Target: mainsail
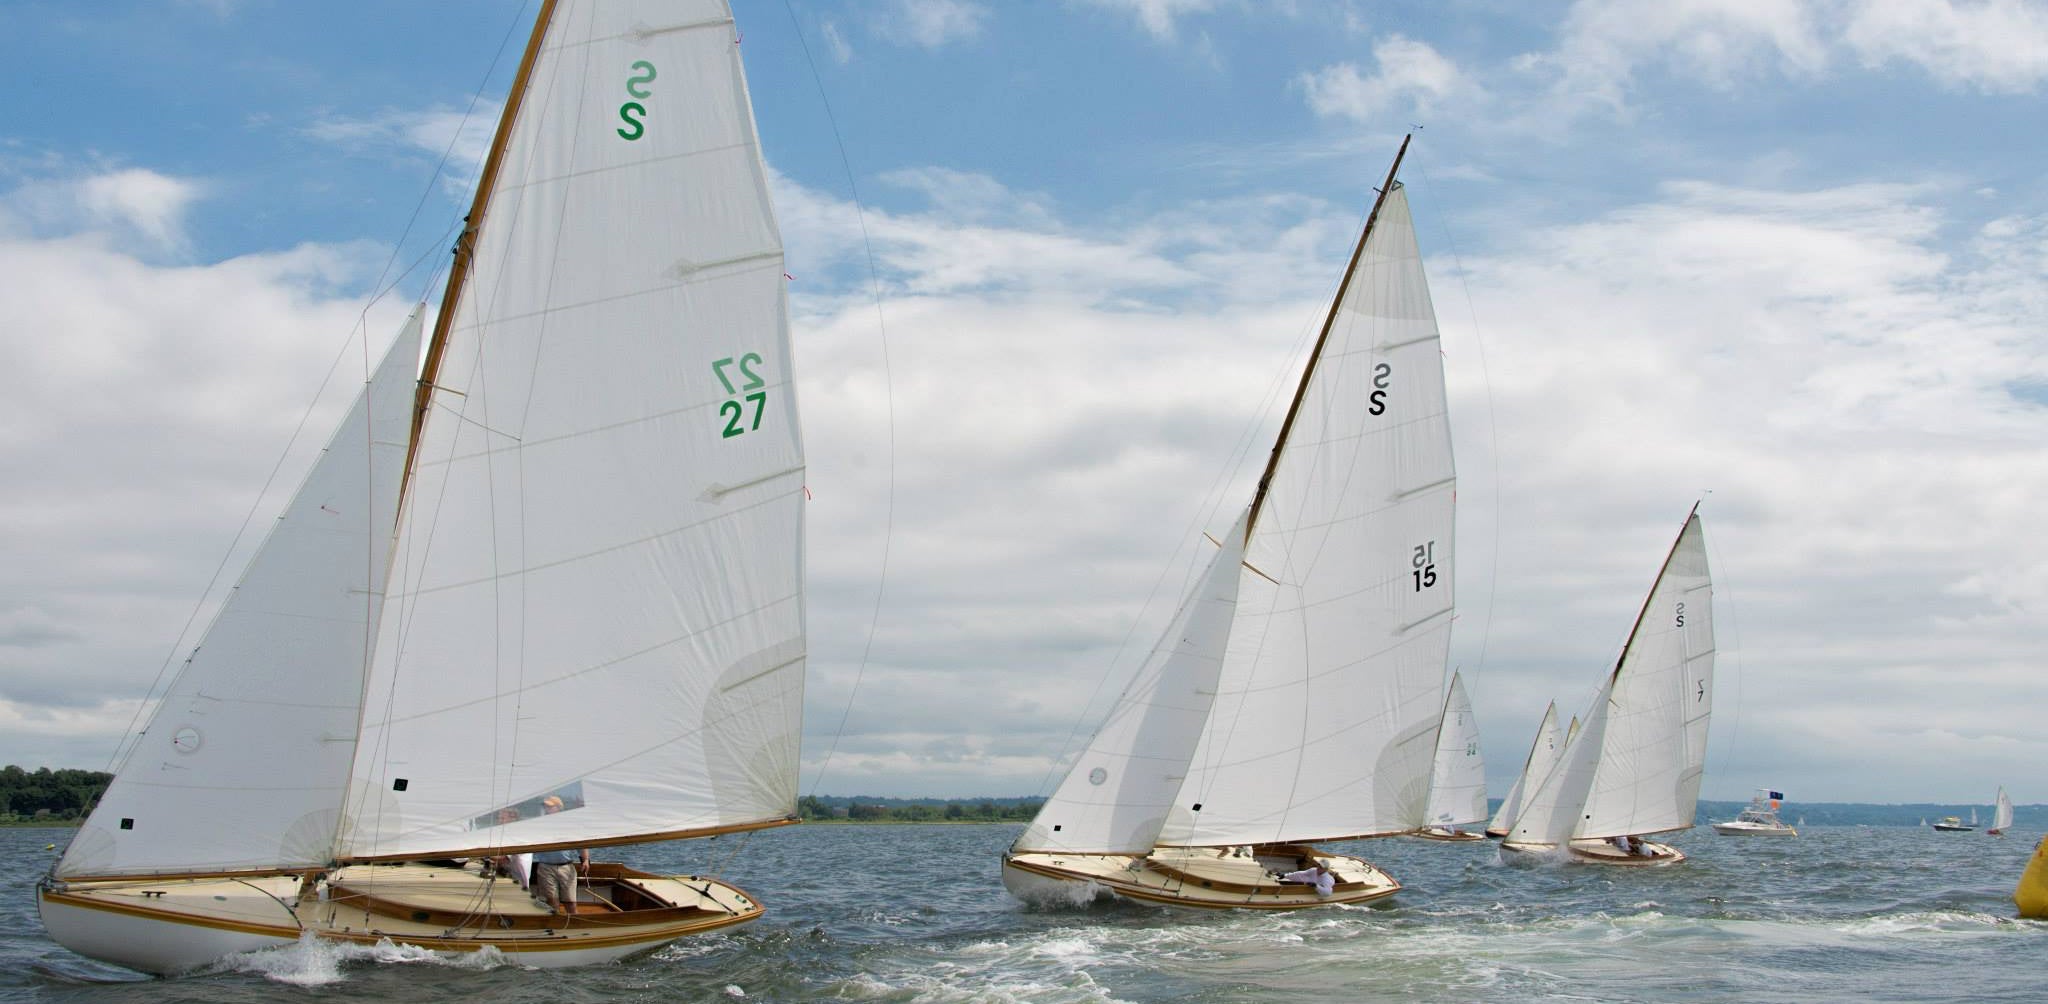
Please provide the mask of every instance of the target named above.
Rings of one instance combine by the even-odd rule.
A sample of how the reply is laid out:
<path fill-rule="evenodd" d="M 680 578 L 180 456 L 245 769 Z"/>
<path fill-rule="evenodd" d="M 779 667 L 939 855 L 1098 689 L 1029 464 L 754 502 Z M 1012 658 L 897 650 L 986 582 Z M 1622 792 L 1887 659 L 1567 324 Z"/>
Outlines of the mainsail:
<path fill-rule="evenodd" d="M 465 242 L 467 273 L 430 351 L 429 387 L 370 676 L 338 857 L 351 860 L 457 855 L 487 848 L 611 843 L 745 828 L 793 817 L 805 651 L 802 544 L 803 460 L 791 365 L 781 248 L 729 10 L 722 0 L 561 0 L 513 103 Z M 550 794 L 567 810 L 531 819 Z"/>
<path fill-rule="evenodd" d="M 1476 719 L 1460 674 L 1454 672 L 1446 699 L 1440 726 L 1425 818 L 1429 826 L 1450 827 L 1486 819 L 1485 771 Z"/>
<path fill-rule="evenodd" d="M 1438 332 L 1403 185 L 1390 181 L 1334 308 L 1255 505 L 1216 700 L 1159 842 L 1179 846 L 1237 845 L 1402 832 L 1422 825 L 1451 623 L 1454 475 Z"/>
<path fill-rule="evenodd" d="M 1565 743 L 1559 732 L 1556 711 L 1556 704 L 1553 700 L 1547 707 L 1522 771 L 1508 791 L 1489 823 L 1486 833 L 1493 836 L 1504 836 L 1512 822 L 1519 813 L 1526 796 L 1538 785 L 1556 763 Z"/>
<path fill-rule="evenodd" d="M 1568 839 L 1653 834 L 1692 826 L 1705 757 L 1712 693 L 1714 650 L 1710 577 L 1701 523 L 1696 511 L 1688 517 L 1644 605 L 1617 666 L 1605 680 L 1578 734 L 1567 743 L 1566 755 L 1513 826 L 1509 842 L 1555 844 Z"/>
<path fill-rule="evenodd" d="M 349 770 L 371 632 L 378 618 L 389 541 L 397 510 L 422 329 L 422 314 L 416 309 L 251 561 L 57 866 L 59 878 L 317 868 L 329 860 Z"/>

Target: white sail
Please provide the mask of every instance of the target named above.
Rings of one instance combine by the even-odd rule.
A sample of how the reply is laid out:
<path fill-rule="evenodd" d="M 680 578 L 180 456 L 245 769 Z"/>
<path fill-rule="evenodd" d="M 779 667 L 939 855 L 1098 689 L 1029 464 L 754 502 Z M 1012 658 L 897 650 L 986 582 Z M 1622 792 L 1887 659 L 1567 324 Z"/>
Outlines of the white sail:
<path fill-rule="evenodd" d="M 1523 769 L 1507 793 L 1489 823 L 1486 833 L 1496 836 L 1504 836 L 1519 812 L 1525 799 L 1551 770 L 1563 749 L 1565 739 L 1560 735 L 1556 713 L 1556 704 L 1553 700 L 1546 709 Z"/>
<path fill-rule="evenodd" d="M 1710 580 L 1701 522 L 1696 513 L 1689 516 L 1652 588 L 1617 666 L 1607 679 L 1578 736 L 1569 741 L 1563 764 L 1513 826 L 1510 843 L 1557 843 L 1564 839 L 1643 835 L 1691 827 L 1704 763 L 1712 698 L 1713 636 Z"/>
<path fill-rule="evenodd" d="M 59 863 L 61 878 L 319 867 L 330 859 L 348 774 L 365 669 L 398 502 L 420 350 L 421 312 L 415 311 L 268 535 Z"/>
<path fill-rule="evenodd" d="M 1210 846 L 1401 832 L 1422 826 L 1451 623 L 1454 477 L 1438 332 L 1403 187 L 1391 185 L 1330 320 L 1322 353 L 1307 378 L 1253 523 L 1216 703 L 1160 842 L 1167 845 Z"/>
<path fill-rule="evenodd" d="M 1994 816 L 1989 829 L 1993 831 L 2004 831 L 2012 826 L 2013 818 L 2013 804 L 2002 785 L 1998 790 L 1995 802 Z"/>
<path fill-rule="evenodd" d="M 1688 519 L 1652 591 L 1616 672 L 1600 755 L 1600 766 L 1576 837 L 1650 834 L 1692 827 L 1705 760 L 1712 691 L 1714 648 L 1710 578 L 1701 522 L 1695 513 Z"/>
<path fill-rule="evenodd" d="M 343 859 L 437 856 L 476 849 L 689 835 L 793 816 L 805 654 L 802 545 L 803 460 L 791 366 L 782 254 L 730 13 L 723 0 L 561 0 L 547 26 L 473 241 L 472 268 L 456 302 L 407 492 L 352 779 Z M 531 818 L 550 794 L 568 810 L 498 827 L 500 809 Z"/>
<path fill-rule="evenodd" d="M 1153 848 L 1208 717 L 1235 608 L 1243 554 L 1245 517 L 1241 515 L 1175 618 L 1087 748 L 1014 845 L 1016 851 L 1063 851 L 1073 853 L 1147 853 Z"/>
<path fill-rule="evenodd" d="M 1459 674 L 1454 672 L 1442 714 L 1425 818 L 1429 826 L 1451 827 L 1487 819 L 1483 754 L 1479 747 L 1479 734 L 1471 703 Z"/>
<path fill-rule="evenodd" d="M 1504 842 L 1516 846 L 1560 847 L 1574 836 L 1584 805 L 1593 784 L 1606 725 L 1613 681 L 1611 675 L 1603 684 L 1577 728 L 1570 729 L 1563 750 L 1553 768 L 1538 783 L 1511 824 Z"/>

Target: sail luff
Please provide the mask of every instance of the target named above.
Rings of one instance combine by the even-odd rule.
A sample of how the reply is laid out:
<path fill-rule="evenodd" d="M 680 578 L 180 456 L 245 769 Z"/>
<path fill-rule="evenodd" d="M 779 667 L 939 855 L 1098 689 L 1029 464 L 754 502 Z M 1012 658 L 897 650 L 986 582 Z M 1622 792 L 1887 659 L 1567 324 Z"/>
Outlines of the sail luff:
<path fill-rule="evenodd" d="M 458 235 L 444 292 L 419 376 L 401 488 L 401 506 L 417 459 L 419 439 L 432 399 L 448 339 L 470 271 L 476 234 L 481 231 L 513 126 L 523 106 L 528 84 L 557 4 L 557 0 L 543 0 L 486 156 L 463 231 Z"/>
<path fill-rule="evenodd" d="M 1384 182 L 1380 188 L 1317 339 L 1312 349 L 1253 496 L 1245 531 L 1248 538 L 1254 528 L 1270 487 L 1270 483 L 1282 457 L 1304 397 L 1315 374 L 1325 346 L 1346 299 L 1346 295 L 1397 173 L 1411 137 L 1405 135 Z"/>

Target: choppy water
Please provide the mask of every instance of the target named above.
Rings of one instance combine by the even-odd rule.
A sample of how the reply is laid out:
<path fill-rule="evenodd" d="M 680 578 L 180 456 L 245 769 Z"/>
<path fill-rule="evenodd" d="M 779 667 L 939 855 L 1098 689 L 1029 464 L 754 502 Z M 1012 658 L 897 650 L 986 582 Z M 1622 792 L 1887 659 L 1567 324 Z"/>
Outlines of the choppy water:
<path fill-rule="evenodd" d="M 634 963 L 540 972 L 488 960 L 450 962 L 399 949 L 359 950 L 313 944 L 237 958 L 206 975 L 152 981 L 78 957 L 47 940 L 35 915 L 32 886 L 50 858 L 41 848 L 69 831 L 0 829 L 0 999 L 32 1001 L 487 1001 L 493 1004 L 605 1004 L 628 1001 L 1130 1002 L 1289 1001 L 1797 1001 L 2048 1000 L 2048 923 L 2015 920 L 2009 896 L 2039 833 L 2003 837 L 1902 828 L 1810 828 L 1795 840 L 1724 838 L 1699 828 L 1674 840 L 1693 860 L 1667 870 L 1500 863 L 1494 845 L 1388 840 L 1334 846 L 1381 864 L 1408 886 L 1394 900 L 1369 908 L 1330 907 L 1287 915 L 1175 913 L 1128 905 L 1049 913 L 1020 907 L 1001 888 L 997 861 L 1017 826 L 836 826 L 791 827 L 739 837 L 628 849 L 618 855 L 636 866 L 667 871 L 719 871 L 769 904 L 765 919 L 732 932 L 690 939 Z"/>

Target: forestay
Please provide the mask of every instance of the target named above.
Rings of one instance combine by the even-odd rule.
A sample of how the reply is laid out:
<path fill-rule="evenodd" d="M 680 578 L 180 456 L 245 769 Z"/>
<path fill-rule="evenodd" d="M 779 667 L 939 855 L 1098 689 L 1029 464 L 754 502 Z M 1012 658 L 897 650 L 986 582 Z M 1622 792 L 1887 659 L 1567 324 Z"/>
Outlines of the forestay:
<path fill-rule="evenodd" d="M 469 280 L 457 295 L 401 518 L 390 591 L 371 674 L 341 856 L 350 859 L 451 855 L 476 848 L 632 840 L 749 825 L 793 816 L 805 652 L 802 547 L 803 460 L 792 379 L 782 255 L 729 9 L 713 0 L 563 0 L 546 30 L 473 240 Z M 534 819 L 550 794 L 567 810 Z"/>
<path fill-rule="evenodd" d="M 1428 825 L 1447 827 L 1486 819 L 1485 771 L 1476 719 L 1460 673 L 1454 673 L 1444 707 L 1437 742 L 1429 796 L 1425 817 Z"/>
<path fill-rule="evenodd" d="M 1240 515 L 1176 616 L 1085 751 L 1078 756 L 1063 781 L 1015 843 L 1014 850 L 1143 854 L 1151 852 L 1210 712 L 1228 634 L 1237 601 L 1245 533 L 1245 515 Z"/>
<path fill-rule="evenodd" d="M 1422 825 L 1451 620 L 1454 477 L 1438 332 L 1403 187 L 1391 185 L 1331 319 L 1324 348 L 1304 383 L 1300 402 L 1250 531 L 1238 599 L 1214 707 L 1160 842 L 1171 846 L 1229 845 L 1398 832 Z"/>
<path fill-rule="evenodd" d="M 58 865 L 59 877 L 277 870 L 321 866 L 331 854 L 351 759 L 370 636 L 382 601 L 381 589 L 398 502 L 419 357 L 422 316 L 414 312 L 249 564 Z"/>

